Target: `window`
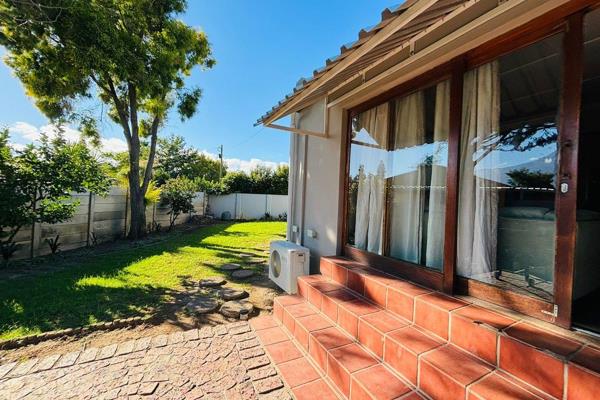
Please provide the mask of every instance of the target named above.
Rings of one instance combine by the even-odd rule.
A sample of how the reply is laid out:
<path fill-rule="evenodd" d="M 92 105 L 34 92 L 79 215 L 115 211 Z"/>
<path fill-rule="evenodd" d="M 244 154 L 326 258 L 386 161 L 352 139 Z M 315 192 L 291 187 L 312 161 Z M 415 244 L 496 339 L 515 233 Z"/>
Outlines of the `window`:
<path fill-rule="evenodd" d="M 448 80 L 428 88 L 380 105 L 359 114 L 352 121 L 352 134 L 350 147 L 348 212 L 347 221 L 349 243 L 359 249 L 440 270 L 443 262 L 447 149 L 450 86 Z"/>
<path fill-rule="evenodd" d="M 555 244 L 555 221 L 554 202 L 556 189 L 558 122 L 561 82 L 562 50 L 562 35 L 555 35 L 467 72 L 464 77 L 462 121 L 459 168 L 459 192 L 457 266 L 458 275 L 498 285 L 504 288 L 532 294 L 550 301 L 553 295 Z"/>
<path fill-rule="evenodd" d="M 390 201 L 389 208 L 389 255 L 394 258 L 441 270 L 443 261 L 446 185 L 447 147 L 449 123 L 449 112 L 450 86 L 448 80 L 431 87 L 405 96 L 394 101 L 393 125 L 388 176 Z"/>

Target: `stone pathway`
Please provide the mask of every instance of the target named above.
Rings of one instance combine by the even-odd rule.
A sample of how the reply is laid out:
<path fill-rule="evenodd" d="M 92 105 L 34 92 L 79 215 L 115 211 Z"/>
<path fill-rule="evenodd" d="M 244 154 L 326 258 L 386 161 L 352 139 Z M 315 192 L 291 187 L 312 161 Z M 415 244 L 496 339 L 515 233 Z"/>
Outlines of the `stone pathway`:
<path fill-rule="evenodd" d="M 290 400 L 291 396 L 249 324 L 245 321 L 229 324 L 152 337 L 148 337 L 98 348 L 91 348 L 81 351 L 15 363 L 0 365 L 0 399 L 42 398 L 47 399 L 218 399 L 222 400 L 253 399 Z"/>

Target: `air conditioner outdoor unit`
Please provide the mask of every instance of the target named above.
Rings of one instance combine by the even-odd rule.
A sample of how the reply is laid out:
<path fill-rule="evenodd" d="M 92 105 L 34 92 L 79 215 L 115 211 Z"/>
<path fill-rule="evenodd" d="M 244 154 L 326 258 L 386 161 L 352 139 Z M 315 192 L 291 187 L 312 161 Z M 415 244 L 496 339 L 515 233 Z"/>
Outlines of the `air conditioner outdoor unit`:
<path fill-rule="evenodd" d="M 293 294 L 297 293 L 297 277 L 309 274 L 309 258 L 310 254 L 309 249 L 291 242 L 285 241 L 273 241 L 270 245 L 269 270 L 269 278 L 289 294 Z"/>

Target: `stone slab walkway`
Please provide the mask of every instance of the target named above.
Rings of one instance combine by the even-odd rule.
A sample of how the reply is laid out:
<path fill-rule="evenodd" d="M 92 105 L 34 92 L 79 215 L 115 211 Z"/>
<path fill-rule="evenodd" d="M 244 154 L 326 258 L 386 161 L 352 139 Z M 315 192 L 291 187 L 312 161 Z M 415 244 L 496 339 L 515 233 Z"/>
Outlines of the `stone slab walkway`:
<path fill-rule="evenodd" d="M 147 337 L 99 348 L 90 348 L 82 351 L 13 363 L 0 365 L 0 399 L 157 399 L 217 399 L 221 400 L 252 399 L 291 400 L 290 391 L 284 385 L 276 369 L 247 321 L 152 337 Z"/>

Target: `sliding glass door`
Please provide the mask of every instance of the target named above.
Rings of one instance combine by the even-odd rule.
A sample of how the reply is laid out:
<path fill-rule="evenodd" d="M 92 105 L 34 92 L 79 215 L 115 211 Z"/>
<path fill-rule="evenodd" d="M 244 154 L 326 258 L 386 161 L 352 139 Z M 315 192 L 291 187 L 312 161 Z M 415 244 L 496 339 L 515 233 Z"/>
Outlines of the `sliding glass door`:
<path fill-rule="evenodd" d="M 561 97 L 562 35 L 558 34 L 506 55 L 466 72 L 464 79 L 462 121 L 459 168 L 459 193 L 456 270 L 458 275 L 550 301 L 553 297 L 556 232 L 555 196 L 557 191 L 559 106 Z"/>

